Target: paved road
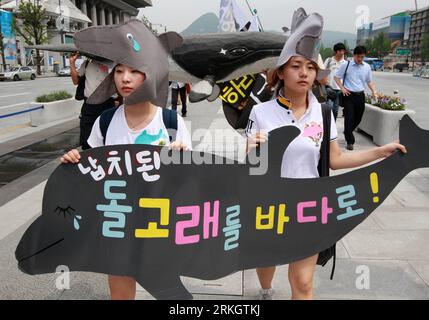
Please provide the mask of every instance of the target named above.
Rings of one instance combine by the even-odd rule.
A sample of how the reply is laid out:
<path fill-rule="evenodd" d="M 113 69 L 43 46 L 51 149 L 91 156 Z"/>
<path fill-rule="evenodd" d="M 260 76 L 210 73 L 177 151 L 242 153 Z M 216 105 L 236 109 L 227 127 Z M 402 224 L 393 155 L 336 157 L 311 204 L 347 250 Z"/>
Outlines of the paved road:
<path fill-rule="evenodd" d="M 407 177 L 394 191 L 385 203 L 361 225 L 339 242 L 337 267 L 334 281 L 329 280 L 330 268 L 331 264 L 324 268 L 318 267 L 314 283 L 316 299 L 429 299 L 429 216 L 427 212 L 429 205 L 429 169 L 420 169 Z M 55 287 L 57 277 L 56 273 L 32 277 L 24 274 L 17 269 L 14 251 L 21 236 L 32 220 L 40 213 L 44 183 L 30 190 L 22 186 L 22 182 L 16 181 L 9 186 L 19 191 L 18 197 L 0 207 L 0 295 L 0 299 L 109 299 L 106 276 L 102 275 L 82 273 L 72 273 L 70 280 L 70 290 L 60 290 Z M 238 272 L 228 277 L 214 281 L 205 281 L 186 278 L 184 283 L 195 295 L 195 299 L 255 299 L 259 288 L 255 271 L 250 270 L 243 272 Z M 204 103 L 190 105 L 187 120 L 192 122 L 192 131 L 201 128 L 210 128 L 209 132 L 202 140 L 200 146 L 196 141 L 193 149 L 204 149 L 218 151 L 224 141 L 235 138 L 236 132 L 228 132 L 228 126 L 218 103 Z M 275 299 L 289 299 L 291 294 L 287 279 L 287 266 L 281 266 L 276 274 L 274 284 L 277 291 Z M 370 288 L 363 289 L 355 285 L 362 272 L 362 267 L 369 271 Z M 357 150 L 366 149 L 374 146 L 367 137 L 357 134 Z M 21 179 L 28 181 L 43 176 L 48 177 L 46 172 L 35 172 Z M 396 84 L 394 79 L 403 75 L 386 75 L 385 89 L 389 83 Z M 228 137 L 224 139 L 210 134 L 223 128 Z M 141 299 L 151 298 L 140 288 L 136 298 Z M 342 131 L 343 118 L 337 122 L 340 133 Z M 344 139 L 340 135 L 340 144 L 344 147 Z M 422 113 L 421 118 L 429 114 L 429 110 Z M 229 151 L 224 149 L 223 154 L 227 155 Z"/>
<path fill-rule="evenodd" d="M 416 78 L 409 74 L 398 73 L 376 72 L 375 74 L 375 81 L 379 92 L 389 95 L 393 95 L 393 90 L 399 90 L 400 95 L 408 100 L 408 107 L 416 111 L 417 112 L 416 121 L 423 128 L 429 129 L 429 114 L 428 110 L 429 106 L 428 96 L 429 90 L 429 79 Z"/>
<path fill-rule="evenodd" d="M 69 77 L 63 78 L 54 77 L 52 78 L 39 78 L 34 81 L 6 82 L 0 82 L 0 116 L 28 109 L 37 96 L 57 90 L 65 90 L 74 95 L 75 88 Z M 425 112 L 428 103 L 427 98 L 427 94 L 429 91 L 429 79 L 414 78 L 409 74 L 375 72 L 375 79 L 379 92 L 391 95 L 395 89 L 399 90 L 401 96 L 405 97 L 409 102 L 409 108 L 416 110 L 418 114 L 417 120 L 418 124 L 429 129 L 429 113 Z M 0 119 L 0 130 L 9 127 L 22 125 L 29 122 L 29 114 L 5 119 Z"/>
<path fill-rule="evenodd" d="M 38 78 L 34 81 L 20 81 L 16 82 L 12 81 L 8 82 L 0 82 L 0 116 L 22 111 L 30 109 L 32 103 L 38 96 L 56 91 L 64 90 L 72 94 L 74 94 L 75 89 L 70 78 L 50 77 L 52 78 Z M 0 130 L 10 128 L 18 127 L 27 124 L 30 120 L 28 112 L 27 114 L 19 115 L 2 119 L 0 118 Z"/>

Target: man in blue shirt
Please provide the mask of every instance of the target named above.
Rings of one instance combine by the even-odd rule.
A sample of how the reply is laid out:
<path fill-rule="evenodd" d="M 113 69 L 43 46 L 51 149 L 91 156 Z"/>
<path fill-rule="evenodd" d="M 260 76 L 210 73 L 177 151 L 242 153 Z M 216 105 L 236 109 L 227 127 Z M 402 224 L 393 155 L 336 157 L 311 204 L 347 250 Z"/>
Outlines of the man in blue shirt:
<path fill-rule="evenodd" d="M 353 132 L 361 122 L 365 108 L 365 89 L 367 85 L 375 98 L 377 95 L 376 88 L 373 79 L 371 68 L 368 64 L 363 61 L 367 52 L 366 48 L 362 46 L 359 46 L 354 49 L 354 56 L 352 60 L 341 65 L 334 76 L 335 81 L 341 89 L 343 96 L 343 101 L 345 128 L 344 132 L 348 150 L 354 150 L 355 139 Z"/>

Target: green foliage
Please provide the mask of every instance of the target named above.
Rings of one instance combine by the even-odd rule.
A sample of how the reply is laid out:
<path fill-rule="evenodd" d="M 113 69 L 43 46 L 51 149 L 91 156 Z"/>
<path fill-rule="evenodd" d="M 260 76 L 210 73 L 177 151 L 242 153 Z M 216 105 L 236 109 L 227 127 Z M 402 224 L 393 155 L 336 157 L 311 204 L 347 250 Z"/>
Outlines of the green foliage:
<path fill-rule="evenodd" d="M 20 2 L 18 9 L 14 16 L 13 23 L 13 28 L 16 34 L 22 37 L 27 45 L 39 45 L 47 43 L 49 41 L 49 37 L 47 25 L 48 17 L 46 11 L 42 6 L 35 2 L 29 1 Z M 37 74 L 41 76 L 40 55 L 39 50 L 36 50 L 36 56 Z"/>
<path fill-rule="evenodd" d="M 42 103 L 53 102 L 57 101 L 66 100 L 72 98 L 72 95 L 65 91 L 59 91 L 57 92 L 51 92 L 53 93 L 43 95 L 36 98 L 36 102 Z"/>
<path fill-rule="evenodd" d="M 374 98 L 368 95 L 366 97 L 366 103 L 379 107 L 385 110 L 396 111 L 405 111 L 407 102 L 404 98 L 388 96 L 382 94 L 380 95 L 379 95 L 377 99 Z"/>
<path fill-rule="evenodd" d="M 420 50 L 421 48 L 421 55 L 422 61 L 429 61 L 429 33 L 424 33 L 422 36 Z"/>
<path fill-rule="evenodd" d="M 323 44 L 322 43 L 320 50 L 320 54 L 322 57 L 323 61 L 324 61 L 328 58 L 334 56 L 335 53 L 334 53 L 333 49 L 329 48 L 325 48 Z"/>
<path fill-rule="evenodd" d="M 48 16 L 45 9 L 42 6 L 30 1 L 31 2 L 21 2 L 15 15 L 14 14 L 13 27 L 15 32 L 23 38 L 28 45 L 38 45 L 47 43 L 49 39 L 48 34 L 47 28 L 47 24 Z"/>

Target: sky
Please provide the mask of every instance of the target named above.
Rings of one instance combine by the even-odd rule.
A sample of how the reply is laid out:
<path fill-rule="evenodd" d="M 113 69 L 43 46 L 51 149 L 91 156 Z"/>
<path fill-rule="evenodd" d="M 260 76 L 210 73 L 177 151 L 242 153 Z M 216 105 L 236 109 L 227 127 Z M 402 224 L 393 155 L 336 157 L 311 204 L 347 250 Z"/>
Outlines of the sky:
<path fill-rule="evenodd" d="M 305 8 L 308 13 L 317 12 L 325 18 L 325 30 L 356 33 L 356 25 L 361 23 L 372 22 L 376 20 L 402 11 L 415 8 L 415 0 L 373 0 L 369 1 L 361 0 L 327 0 L 323 1 L 317 0 L 248 0 L 249 4 L 258 10 L 259 17 L 265 30 L 271 30 L 280 31 L 283 26 L 290 27 L 292 15 L 295 10 L 301 6 Z M 185 29 L 194 21 L 202 15 L 206 13 L 212 12 L 219 16 L 220 0 L 152 0 L 153 6 L 145 8 L 145 15 L 155 24 L 161 24 L 167 27 L 168 30 L 181 32 Z M 242 9 L 250 14 L 245 0 L 235 0 Z M 419 9 L 429 5 L 429 0 L 417 0 Z"/>

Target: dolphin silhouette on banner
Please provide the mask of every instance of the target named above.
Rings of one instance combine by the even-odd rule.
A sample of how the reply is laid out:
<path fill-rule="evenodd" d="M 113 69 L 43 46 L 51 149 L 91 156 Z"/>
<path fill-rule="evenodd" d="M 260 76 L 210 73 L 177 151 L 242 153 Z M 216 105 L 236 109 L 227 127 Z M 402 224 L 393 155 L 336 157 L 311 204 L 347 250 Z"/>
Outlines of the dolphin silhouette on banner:
<path fill-rule="evenodd" d="M 271 133 L 266 154 L 261 148 L 260 163 L 268 160 L 268 168 L 264 175 L 251 175 L 256 163 L 250 160 L 257 155 L 252 153 L 245 164 L 204 153 L 167 151 L 161 147 L 142 145 L 126 145 L 105 147 L 88 150 L 82 153 L 80 165 L 60 165 L 48 180 L 44 194 L 42 215 L 26 230 L 15 252 L 20 270 L 31 275 L 55 272 L 58 265 L 65 265 L 72 271 L 85 271 L 134 277 L 136 281 L 157 299 L 186 299 L 192 297 L 180 280 L 180 276 L 211 280 L 221 278 L 241 270 L 285 264 L 314 255 L 332 246 L 361 223 L 380 205 L 407 174 L 418 168 L 429 167 L 429 148 L 422 146 L 422 142 L 429 140 L 429 132 L 420 128 L 406 115 L 400 123 L 400 140 L 407 148 L 408 154 L 397 153 L 376 164 L 337 176 L 315 179 L 287 179 L 279 177 L 284 150 L 299 133 L 298 129 L 292 126 L 280 128 Z M 165 164 L 167 154 L 171 163 Z"/>

